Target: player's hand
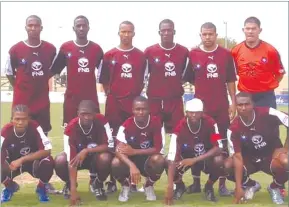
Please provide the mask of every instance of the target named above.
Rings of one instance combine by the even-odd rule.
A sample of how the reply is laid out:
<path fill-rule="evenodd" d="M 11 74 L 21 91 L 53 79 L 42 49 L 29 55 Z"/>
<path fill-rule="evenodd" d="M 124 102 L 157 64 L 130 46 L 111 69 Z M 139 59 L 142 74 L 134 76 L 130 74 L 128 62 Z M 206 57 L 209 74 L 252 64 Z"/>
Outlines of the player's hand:
<path fill-rule="evenodd" d="M 229 107 L 228 111 L 229 113 L 230 121 L 231 121 L 235 118 L 236 114 L 236 105 L 235 104 L 231 104 Z"/>
<path fill-rule="evenodd" d="M 71 192 L 70 199 L 70 207 L 74 206 L 78 206 L 81 205 L 81 201 L 80 196 L 79 196 L 77 191 L 76 190 L 72 190 Z"/>
<path fill-rule="evenodd" d="M 240 187 L 241 188 L 236 188 L 235 191 L 235 197 L 233 203 L 236 204 L 242 204 L 240 203 L 244 202 L 244 192 L 242 188 Z"/>
<path fill-rule="evenodd" d="M 88 153 L 87 149 L 84 149 L 78 153 L 70 162 L 70 165 L 75 168 L 76 168 L 82 165 L 82 164 Z"/>
<path fill-rule="evenodd" d="M 141 175 L 139 169 L 135 166 L 131 166 L 130 168 L 130 172 L 131 182 L 137 185 L 141 182 Z"/>
<path fill-rule="evenodd" d="M 193 166 L 196 162 L 197 161 L 193 158 L 186 158 L 188 159 L 184 159 L 179 162 L 177 166 L 177 168 L 183 170 L 181 171 L 185 171 L 186 168 L 189 167 Z"/>
<path fill-rule="evenodd" d="M 130 145 L 126 144 L 122 144 L 118 145 L 117 149 L 118 151 L 119 152 L 128 156 L 132 156 L 135 155 L 135 149 L 133 149 Z"/>
<path fill-rule="evenodd" d="M 165 205 L 170 205 L 168 206 L 173 205 L 173 186 L 167 186 L 167 190 L 165 195 L 164 202 Z"/>
<path fill-rule="evenodd" d="M 23 163 L 23 161 L 20 157 L 19 159 L 12 161 L 9 166 L 10 170 L 13 171 L 17 170 Z"/>

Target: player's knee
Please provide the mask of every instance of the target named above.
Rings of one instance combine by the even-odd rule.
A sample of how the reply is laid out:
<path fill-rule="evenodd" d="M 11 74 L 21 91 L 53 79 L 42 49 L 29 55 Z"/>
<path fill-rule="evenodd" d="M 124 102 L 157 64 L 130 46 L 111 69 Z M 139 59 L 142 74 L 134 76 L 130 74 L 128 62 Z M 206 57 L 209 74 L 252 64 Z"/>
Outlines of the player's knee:
<path fill-rule="evenodd" d="M 219 168 L 224 166 L 224 157 L 221 155 L 214 157 L 213 160 L 214 165 Z"/>
<path fill-rule="evenodd" d="M 285 168 L 287 171 L 288 169 L 288 153 L 283 153 L 279 155 L 279 161 L 282 165 L 284 169 Z"/>
<path fill-rule="evenodd" d="M 113 176 L 114 177 L 120 177 L 118 176 L 125 174 L 128 169 L 128 167 L 122 162 L 121 161 L 119 158 L 116 157 L 112 160 L 111 165 L 111 173 Z"/>
<path fill-rule="evenodd" d="M 111 153 L 105 152 L 102 153 L 96 156 L 96 160 L 95 158 L 97 166 L 100 166 L 102 168 L 106 167 L 110 167 L 111 165 L 112 157 Z"/>
<path fill-rule="evenodd" d="M 111 163 L 111 167 L 112 169 L 116 169 L 121 168 L 122 164 L 121 160 L 119 158 L 115 157 L 114 157 Z"/>
<path fill-rule="evenodd" d="M 165 165 L 165 159 L 162 155 L 158 154 L 154 154 L 156 155 L 152 155 L 149 160 L 150 164 L 154 166 L 160 166 L 164 167 Z"/>
<path fill-rule="evenodd" d="M 67 165 L 67 156 L 65 152 L 63 152 L 59 154 L 55 157 L 54 161 L 55 165 L 55 169 L 59 168 L 63 166 Z"/>

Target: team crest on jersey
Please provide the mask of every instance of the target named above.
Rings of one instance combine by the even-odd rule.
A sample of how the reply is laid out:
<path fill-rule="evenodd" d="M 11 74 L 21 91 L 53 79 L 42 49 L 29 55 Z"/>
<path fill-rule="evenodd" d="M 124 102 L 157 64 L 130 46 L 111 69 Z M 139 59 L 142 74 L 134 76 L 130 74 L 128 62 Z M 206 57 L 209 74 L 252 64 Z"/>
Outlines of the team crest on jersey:
<path fill-rule="evenodd" d="M 38 76 L 43 76 L 44 74 L 42 68 L 43 66 L 41 62 L 39 61 L 34 61 L 31 65 L 32 71 L 32 75 L 33 77 Z"/>
<path fill-rule="evenodd" d="M 29 154 L 31 150 L 30 147 L 24 147 L 20 150 L 20 154 L 24 156 Z"/>
<path fill-rule="evenodd" d="M 28 62 L 24 59 L 25 58 L 21 59 L 20 64 L 24 65 Z"/>
<path fill-rule="evenodd" d="M 169 61 L 170 62 L 166 62 L 165 65 L 165 77 L 172 76 L 176 76 L 175 65 L 173 62 Z"/>
<path fill-rule="evenodd" d="M 154 57 L 154 62 L 157 63 L 161 62 L 160 61 L 160 59 L 156 57 L 155 59 Z"/>
<path fill-rule="evenodd" d="M 263 57 L 262 57 L 261 61 L 264 63 L 267 63 L 268 62 L 267 58 Z"/>
<path fill-rule="evenodd" d="M 217 69 L 218 69 L 216 64 L 212 63 L 211 63 L 207 65 L 207 76 L 208 80 L 210 78 L 218 78 L 218 74 Z"/>
<path fill-rule="evenodd" d="M 81 73 L 89 73 L 90 71 L 90 70 L 88 66 L 89 65 L 89 61 L 86 57 L 82 57 L 78 59 L 78 66 L 79 64 L 78 72 Z"/>
<path fill-rule="evenodd" d="M 254 145 L 255 149 L 260 149 L 266 146 L 268 144 L 264 141 L 263 140 L 263 136 L 259 135 L 254 135 L 252 138 L 252 142 Z"/>
<path fill-rule="evenodd" d="M 73 55 L 69 52 L 70 53 L 67 53 L 66 57 L 69 58 Z"/>
<path fill-rule="evenodd" d="M 198 70 L 202 67 L 201 66 L 200 64 L 195 64 L 193 68 L 193 69 Z"/>
<path fill-rule="evenodd" d="M 113 59 L 111 62 L 112 65 L 115 65 L 116 63 L 115 59 L 114 61 Z"/>
<path fill-rule="evenodd" d="M 205 153 L 204 143 L 203 145 L 203 143 L 199 143 L 194 146 L 195 156 L 199 156 Z"/>
<path fill-rule="evenodd" d="M 128 79 L 132 78 L 132 72 L 131 74 L 132 69 L 132 65 L 128 63 L 124 63 L 122 66 L 122 69 L 121 78 L 128 78 Z"/>
<path fill-rule="evenodd" d="M 150 144 L 151 146 L 150 141 L 145 141 L 140 144 L 141 149 L 146 149 L 150 148 Z"/>

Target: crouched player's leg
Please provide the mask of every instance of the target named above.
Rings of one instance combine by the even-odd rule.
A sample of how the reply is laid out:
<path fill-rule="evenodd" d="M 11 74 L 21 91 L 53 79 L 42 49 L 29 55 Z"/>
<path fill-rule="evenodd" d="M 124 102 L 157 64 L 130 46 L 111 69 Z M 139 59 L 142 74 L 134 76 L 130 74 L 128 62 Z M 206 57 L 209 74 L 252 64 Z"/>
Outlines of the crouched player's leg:
<path fill-rule="evenodd" d="M 139 170 L 142 176 L 146 177 L 146 181 L 144 185 L 144 190 L 147 200 L 156 200 L 156 195 L 155 195 L 153 186 L 155 182 L 159 179 L 161 175 L 164 170 L 165 160 L 161 154 L 155 154 L 148 157 L 143 155 L 139 156 L 133 156 L 129 158 L 132 160 Z M 119 201 L 124 202 L 128 201 L 130 192 L 130 170 L 128 166 L 122 162 L 116 157 L 112 160 L 112 174 L 118 182 L 122 185 L 122 189 L 119 196 Z"/>
<path fill-rule="evenodd" d="M 90 180 L 90 187 L 91 192 L 93 192 L 98 200 L 104 200 L 108 199 L 103 188 L 103 182 L 105 181 L 109 174 L 111 166 L 112 154 L 108 152 L 104 152 L 102 153 L 96 153 L 87 156 L 79 170 L 83 169 L 87 169 L 96 176 L 93 177 L 95 178 Z M 70 185 L 68 165 L 67 157 L 65 152 L 63 152 L 56 156 L 55 161 L 55 169 L 56 173 L 60 178 L 62 180 L 66 183 L 63 189 L 63 194 L 66 199 L 69 198 L 70 192 Z"/>
<path fill-rule="evenodd" d="M 53 157 L 47 157 L 40 160 L 36 160 L 32 162 L 28 162 L 23 164 L 21 168 L 20 168 L 15 171 L 11 172 L 9 167 L 9 163 L 10 162 L 6 161 L 2 164 L 1 175 L 1 181 L 2 183 L 5 187 L 2 192 L 1 198 L 1 202 L 5 202 L 9 201 L 15 192 L 19 190 L 19 186 L 15 181 L 14 183 L 13 178 L 24 172 L 28 172 L 29 173 L 34 177 L 39 179 L 39 182 L 36 189 L 36 192 L 38 196 L 40 202 L 45 202 L 49 201 L 49 197 L 47 194 L 46 186 L 53 174 L 54 166 L 54 162 L 52 158 Z"/>

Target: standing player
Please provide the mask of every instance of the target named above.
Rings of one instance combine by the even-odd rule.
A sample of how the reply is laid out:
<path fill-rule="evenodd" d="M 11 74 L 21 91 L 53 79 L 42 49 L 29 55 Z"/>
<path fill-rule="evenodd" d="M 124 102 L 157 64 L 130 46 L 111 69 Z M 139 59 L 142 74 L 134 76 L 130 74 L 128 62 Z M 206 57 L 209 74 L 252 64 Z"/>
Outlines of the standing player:
<path fill-rule="evenodd" d="M 30 120 L 28 107 L 24 105 L 14 105 L 12 112 L 12 122 L 5 125 L 1 131 L 1 182 L 5 187 L 2 192 L 1 197 L 1 203 L 10 201 L 14 193 L 19 190 L 19 185 L 12 179 L 24 172 L 29 172 L 30 175 L 36 178 L 39 178 L 39 182 L 37 186 L 36 191 L 40 202 L 48 202 L 49 198 L 46 192 L 46 186 L 53 174 L 54 165 L 52 157 L 50 156 L 52 147 L 51 143 L 37 122 Z"/>
<path fill-rule="evenodd" d="M 235 60 L 237 68 L 237 72 L 239 77 L 238 88 L 239 91 L 247 92 L 251 93 L 254 102 L 256 106 L 260 106 L 271 107 L 276 109 L 276 99 L 274 90 L 279 86 L 279 83 L 282 79 L 285 72 L 284 68 L 281 61 L 280 56 L 278 52 L 273 46 L 268 43 L 258 38 L 262 30 L 261 23 L 259 19 L 255 17 L 250 17 L 245 20 L 244 25 L 243 31 L 245 35 L 246 40 L 236 46 L 232 50 L 232 54 Z"/>
<path fill-rule="evenodd" d="M 227 171 L 234 169 L 235 173 L 231 172 L 231 178 L 236 181 L 235 198 L 235 203 L 240 203 L 242 196 L 246 199 L 252 199 L 255 193 L 260 190 L 261 187 L 259 183 L 250 179 L 249 175 L 262 171 L 273 176 L 273 181 L 267 189 L 274 204 L 283 204 L 284 202 L 281 191 L 284 185 L 288 180 L 288 115 L 273 108 L 265 107 L 254 107 L 254 105 L 251 94 L 244 92 L 240 92 L 237 96 L 236 101 L 237 105 L 238 117 L 235 118 L 228 131 L 229 152 L 232 157 L 228 158 L 225 164 Z M 287 129 L 287 135 L 284 149 L 276 130 L 279 131 L 279 127 L 282 123 Z M 242 187 L 246 188 L 244 193 Z"/>
<path fill-rule="evenodd" d="M 141 95 L 144 85 L 144 79 L 146 67 L 147 65 L 145 56 L 143 52 L 133 46 L 132 41 L 135 34 L 134 29 L 134 24 L 128 21 L 124 21 L 119 26 L 120 45 L 105 53 L 102 67 L 100 72 L 99 81 L 102 84 L 106 94 L 107 95 L 105 111 L 105 115 L 108 120 L 111 127 L 113 136 L 115 137 L 119 127 L 124 121 L 132 115 L 132 103 L 134 98 Z M 116 181 L 111 177 L 111 182 L 108 182 L 107 192 L 111 193 L 116 191 Z"/>
<path fill-rule="evenodd" d="M 174 42 L 175 29 L 173 20 L 165 19 L 159 23 L 159 34 L 161 38 L 161 43 L 149 47 L 144 51 L 148 60 L 148 71 L 149 79 L 148 81 L 147 96 L 149 100 L 151 115 L 159 116 L 164 124 L 165 132 L 172 133 L 172 130 L 183 117 L 184 116 L 183 105 L 183 101 L 182 97 L 184 92 L 182 85 L 182 76 L 186 66 L 189 51 L 185 47 Z M 165 144 L 165 137 L 163 132 L 163 148 Z"/>
<path fill-rule="evenodd" d="M 236 89 L 235 85 L 236 77 L 236 73 L 233 58 L 229 51 L 217 45 L 217 34 L 216 27 L 213 23 L 207 22 L 202 25 L 200 35 L 202 43 L 199 47 L 192 49 L 189 55 L 189 64 L 184 75 L 184 80 L 192 83 L 195 87 L 195 97 L 200 98 L 204 103 L 204 111 L 215 120 L 218 125 L 222 139 L 225 139 L 227 130 L 231 121 L 235 116 L 236 109 L 235 104 L 235 97 Z M 200 183 L 200 171 L 192 172 L 194 176 L 194 184 L 189 186 L 188 193 L 201 192 Z M 230 194 L 225 185 L 225 177 L 221 177 L 219 185 L 219 192 L 221 196 L 226 196 Z M 229 107 L 228 94 L 229 93 L 232 103 Z M 225 147 L 228 144 L 224 143 Z"/>
<path fill-rule="evenodd" d="M 28 35 L 27 40 L 19 42 L 10 49 L 5 71 L 7 77 L 13 87 L 13 100 L 12 107 L 19 104 L 23 104 L 29 107 L 30 116 L 33 120 L 37 121 L 42 128 L 46 136 L 51 129 L 50 116 L 49 84 L 49 70 L 56 55 L 56 50 L 55 46 L 48 42 L 40 40 L 40 34 L 43 28 L 41 18 L 35 15 L 32 15 L 26 18 L 26 24 L 25 28 Z M 51 184 L 46 186 L 50 193 L 55 193 L 55 190 Z"/>
<path fill-rule="evenodd" d="M 122 189 L 119 195 L 119 201 L 124 202 L 128 201 L 130 190 L 130 183 L 129 176 L 132 183 L 139 184 L 142 175 L 147 178 L 144 186 L 144 190 L 147 200 L 151 201 L 156 200 L 156 194 L 155 196 L 153 185 L 160 177 L 164 169 L 165 159 L 160 153 L 162 145 L 161 130 L 162 125 L 158 117 L 152 116 L 150 114 L 148 101 L 145 97 L 139 96 L 134 99 L 132 110 L 134 115 L 125 121 L 119 129 L 117 136 L 116 156 L 112 162 L 112 175 L 122 184 Z"/>
<path fill-rule="evenodd" d="M 31 15 L 26 20 L 26 24 L 25 28 L 28 35 L 28 39 L 24 41 L 19 42 L 12 47 L 9 52 L 9 57 L 5 68 L 7 77 L 13 87 L 13 102 L 12 107 L 19 104 L 23 104 L 29 106 L 30 115 L 32 119 L 38 122 L 46 134 L 51 130 L 50 117 L 49 82 L 49 71 L 56 53 L 56 49 L 52 44 L 42 40 L 40 40 L 40 34 L 43 28 L 41 19 L 35 15 Z"/>
<path fill-rule="evenodd" d="M 74 24 L 73 29 L 76 35 L 76 41 L 69 41 L 63 44 L 62 45 L 56 59 L 55 60 L 51 69 L 51 77 L 55 74 L 60 74 L 63 69 L 67 66 L 67 88 L 65 93 L 63 109 L 63 123 L 64 127 L 74 118 L 77 116 L 77 110 L 79 103 L 83 100 L 92 100 L 96 105 L 99 112 L 99 105 L 96 86 L 96 81 L 95 70 L 100 67 L 102 61 L 103 55 L 103 51 L 101 47 L 97 44 L 87 39 L 88 32 L 90 28 L 88 19 L 84 16 L 77 16 L 74 20 Z"/>
<path fill-rule="evenodd" d="M 203 104 L 200 99 L 194 98 L 186 103 L 186 117 L 181 120 L 171 136 L 169 151 L 167 159 L 168 159 L 168 182 L 167 193 L 165 199 L 165 203 L 168 205 L 172 204 L 172 199 L 180 199 L 182 195 L 186 190 L 185 185 L 182 180 L 182 175 L 190 168 L 196 168 L 210 175 L 204 189 L 205 197 L 208 201 L 216 201 L 216 198 L 214 194 L 213 185 L 215 181 L 217 181 L 221 173 L 221 167 L 224 159 L 221 154 L 221 150 L 223 147 L 217 125 L 213 119 L 203 113 Z M 173 183 L 177 184 L 174 194 L 172 193 L 173 189 Z"/>
<path fill-rule="evenodd" d="M 55 170 L 57 175 L 66 183 L 63 191 L 65 199 L 70 196 L 71 205 L 77 205 L 81 201 L 77 191 L 77 171 L 81 169 L 87 169 L 91 172 L 95 172 L 97 175 L 95 178 L 90 180 L 90 187 L 98 200 L 106 200 L 107 197 L 103 188 L 103 182 L 105 181 L 109 174 L 111 166 L 112 154 L 108 152 L 108 140 L 102 120 L 96 115 L 97 108 L 94 102 L 90 100 L 84 100 L 80 102 L 78 112 L 78 117 L 70 121 L 65 130 L 65 135 L 64 139 L 65 143 L 64 148 L 64 152 L 55 157 Z"/>

